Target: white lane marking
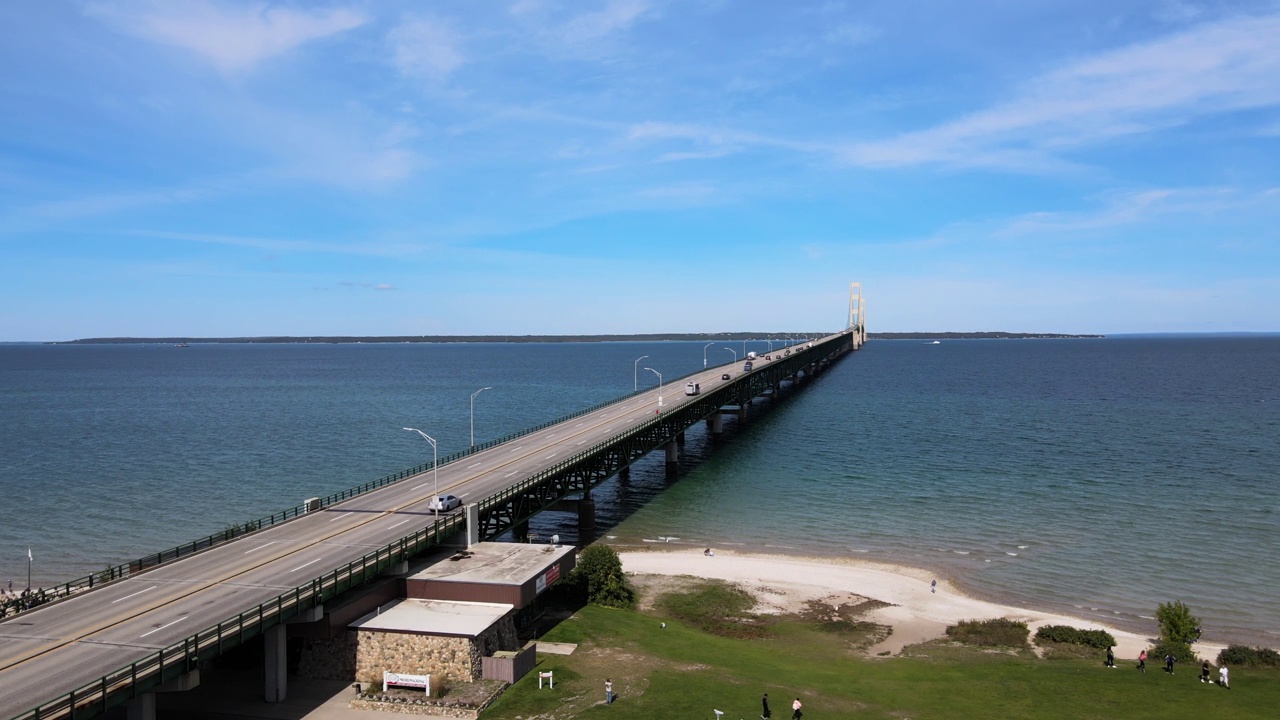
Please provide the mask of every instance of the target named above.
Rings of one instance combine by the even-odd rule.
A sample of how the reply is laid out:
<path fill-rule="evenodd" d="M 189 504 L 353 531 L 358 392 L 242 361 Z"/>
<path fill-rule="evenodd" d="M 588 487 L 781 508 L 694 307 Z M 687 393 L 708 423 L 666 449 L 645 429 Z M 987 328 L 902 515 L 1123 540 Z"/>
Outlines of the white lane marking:
<path fill-rule="evenodd" d="M 577 443 L 579 445 L 585 444 L 583 443 L 588 442 L 585 440 L 583 440 Z"/>
<path fill-rule="evenodd" d="M 516 447 L 511 450 L 510 452 L 515 452 L 522 449 L 522 446 L 518 447 Z"/>
<path fill-rule="evenodd" d="M 111 602 L 113 604 L 136 596 L 156 588 L 157 586 L 152 586 L 145 589 L 120 598 Z"/>
<path fill-rule="evenodd" d="M 548 439 L 556 437 L 557 434 L 555 433 L 551 433 L 553 434 L 547 435 Z"/>
<path fill-rule="evenodd" d="M 516 474 L 516 472 L 512 471 L 514 472 L 509 473 L 505 476 L 503 477 L 510 477 Z"/>
<path fill-rule="evenodd" d="M 330 520 L 329 522 L 333 522 L 339 520 L 348 516 L 352 515 L 354 513 L 349 512 L 342 515 L 341 515 Z"/>
<path fill-rule="evenodd" d="M 461 498 L 464 498 L 468 496 L 469 493 L 464 493 L 458 496 Z"/>
<path fill-rule="evenodd" d="M 289 572 L 295 572 L 299 570 L 315 563 L 319 562 L 324 558 L 318 558 L 314 560 L 297 567 Z"/>
<path fill-rule="evenodd" d="M 474 464 L 467 467 L 469 468 L 466 469 L 471 469 L 477 467 L 482 463 L 478 462 Z"/>
<path fill-rule="evenodd" d="M 393 529 L 409 522 L 410 520 L 407 519 L 389 527 L 388 529 Z"/>
<path fill-rule="evenodd" d="M 414 487 L 410 489 L 413 490 L 417 490 L 426 487 L 430 486 L 432 484 L 429 482 Z"/>
<path fill-rule="evenodd" d="M 264 548 L 277 543 L 276 541 L 272 541 L 263 545 L 244 552 L 243 554 L 248 554 Z"/>
<path fill-rule="evenodd" d="M 581 423 L 577 423 L 574 427 L 579 427 L 584 424 L 580 422 Z"/>
<path fill-rule="evenodd" d="M 556 453 L 552 453 L 548 455 L 543 459 L 550 459 L 554 457 L 555 457 Z"/>
<path fill-rule="evenodd" d="M 152 634 L 184 620 L 187 618 L 183 617 L 169 623 L 156 628 L 140 636 L 141 637 L 146 637 Z"/>

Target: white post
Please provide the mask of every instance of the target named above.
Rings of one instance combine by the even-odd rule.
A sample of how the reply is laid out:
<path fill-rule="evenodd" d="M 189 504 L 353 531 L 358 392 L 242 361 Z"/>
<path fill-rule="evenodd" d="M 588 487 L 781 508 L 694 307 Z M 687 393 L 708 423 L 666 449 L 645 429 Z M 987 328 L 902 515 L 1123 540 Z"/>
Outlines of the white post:
<path fill-rule="evenodd" d="M 484 391 L 492 389 L 491 387 L 484 387 L 471 394 L 470 399 L 470 444 L 473 448 L 475 444 L 474 439 L 474 401 L 477 395 Z"/>
<path fill-rule="evenodd" d="M 638 362 L 650 356 L 646 356 L 642 356 L 634 361 L 633 368 L 633 392 L 638 391 Z"/>
<path fill-rule="evenodd" d="M 657 371 L 651 368 L 647 367 L 645 369 L 655 373 L 659 378 L 659 387 L 658 406 L 660 409 L 663 405 L 663 398 L 662 394 L 663 380 L 662 375 Z"/>
<path fill-rule="evenodd" d="M 434 506 L 434 513 L 438 518 L 440 510 L 439 499 L 438 466 L 438 451 L 436 441 L 420 429 L 406 427 L 402 430 L 416 432 L 429 442 L 433 449 L 433 475 L 435 487 L 435 497 L 436 503 Z"/>
<path fill-rule="evenodd" d="M 708 364 L 707 355 L 707 349 L 714 344 L 714 342 L 704 345 L 704 369 L 706 369 Z"/>

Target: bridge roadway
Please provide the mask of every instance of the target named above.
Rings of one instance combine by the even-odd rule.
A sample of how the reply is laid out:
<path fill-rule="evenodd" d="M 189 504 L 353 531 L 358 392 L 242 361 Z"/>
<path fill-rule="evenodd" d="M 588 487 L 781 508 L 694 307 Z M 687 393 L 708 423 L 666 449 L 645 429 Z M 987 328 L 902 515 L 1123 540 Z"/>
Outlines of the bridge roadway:
<path fill-rule="evenodd" d="M 131 577 L 0 622 L 0 719 L 13 717 L 69 692 L 266 601 L 429 525 L 436 518 L 427 506 L 436 489 L 431 470 L 389 486 Z M 579 451 L 609 439 L 654 414 L 660 391 L 666 408 L 689 402 L 682 386 L 667 385 L 620 401 L 588 415 L 578 416 L 438 468 L 440 493 L 455 494 L 468 504 L 490 496 Z M 741 360 L 687 377 L 710 389 L 728 372 L 734 379 L 743 374 Z"/>

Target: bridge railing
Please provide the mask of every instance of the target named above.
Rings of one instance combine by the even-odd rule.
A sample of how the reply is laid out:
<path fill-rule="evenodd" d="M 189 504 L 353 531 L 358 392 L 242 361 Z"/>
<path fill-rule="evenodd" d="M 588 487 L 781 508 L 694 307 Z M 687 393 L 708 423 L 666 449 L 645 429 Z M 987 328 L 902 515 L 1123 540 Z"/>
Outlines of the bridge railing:
<path fill-rule="evenodd" d="M 236 646 L 291 617 L 374 577 L 390 566 L 419 553 L 462 529 L 466 519 L 460 514 L 455 514 L 376 550 L 344 566 L 327 573 L 244 612 L 198 632 L 141 659 L 15 717 L 14 720 L 51 720 L 101 712 L 195 668 L 198 662 L 215 657 L 228 648 Z"/>
<path fill-rule="evenodd" d="M 108 567 L 101 571 L 51 587 L 42 589 L 29 596 L 29 608 L 106 584 L 230 541 L 251 533 L 294 519 L 309 512 L 305 503 L 263 517 L 229 525 L 226 529 L 189 542 L 124 563 Z M 649 391 L 651 387 L 629 393 L 501 437 L 489 440 L 440 458 L 439 465 L 443 466 L 509 441 L 537 432 L 557 424 L 595 412 Z M 320 498 L 320 507 L 325 508 L 417 475 L 431 471 L 435 466 L 431 461 Z M 702 369 L 690 372 L 665 384 L 672 385 L 706 371 Z M 14 614 L 26 608 L 19 602 L 10 603 Z M 9 609 L 0 611 L 1 619 Z"/>

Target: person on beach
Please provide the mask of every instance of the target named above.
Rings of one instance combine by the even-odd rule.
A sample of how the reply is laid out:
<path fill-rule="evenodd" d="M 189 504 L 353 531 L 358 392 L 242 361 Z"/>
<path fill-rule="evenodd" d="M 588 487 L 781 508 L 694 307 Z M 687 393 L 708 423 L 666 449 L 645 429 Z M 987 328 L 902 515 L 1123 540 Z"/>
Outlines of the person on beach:
<path fill-rule="evenodd" d="M 793 710 L 792 720 L 800 720 L 803 714 L 801 710 L 802 704 L 798 696 L 792 704 Z"/>
<path fill-rule="evenodd" d="M 605 684 L 606 704 L 612 704 L 614 698 L 613 689 L 612 691 L 613 685 L 610 678 L 606 678 Z"/>
<path fill-rule="evenodd" d="M 762 696 L 762 711 L 761 716 L 762 720 L 769 720 L 771 717 L 771 711 L 769 705 L 767 692 Z"/>
<path fill-rule="evenodd" d="M 1144 673 L 1145 673 L 1145 663 L 1147 658 L 1147 654 L 1144 648 L 1140 653 L 1138 661 L 1137 669 Z"/>
<path fill-rule="evenodd" d="M 1211 670 L 1209 664 L 1206 659 L 1202 664 L 1200 680 L 1202 683 L 1206 683 L 1210 682 L 1210 674 Z"/>
<path fill-rule="evenodd" d="M 1105 665 L 1106 667 L 1114 669 L 1116 667 L 1115 662 L 1115 657 L 1113 647 L 1110 645 L 1107 649 Z"/>
<path fill-rule="evenodd" d="M 1227 667 L 1224 663 L 1219 670 L 1219 682 L 1220 686 L 1226 689 L 1229 689 L 1229 676 Z"/>
<path fill-rule="evenodd" d="M 931 593 L 936 593 L 937 582 L 935 578 L 931 583 Z"/>
<path fill-rule="evenodd" d="M 1165 665 L 1165 671 L 1169 674 L 1174 674 L 1174 669 L 1175 657 L 1171 653 L 1167 653 L 1164 659 Z"/>

